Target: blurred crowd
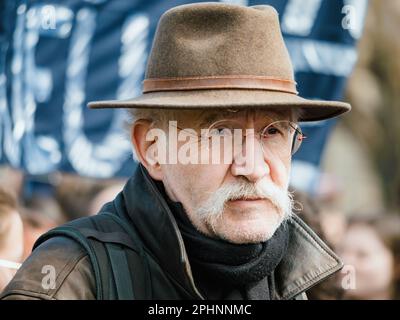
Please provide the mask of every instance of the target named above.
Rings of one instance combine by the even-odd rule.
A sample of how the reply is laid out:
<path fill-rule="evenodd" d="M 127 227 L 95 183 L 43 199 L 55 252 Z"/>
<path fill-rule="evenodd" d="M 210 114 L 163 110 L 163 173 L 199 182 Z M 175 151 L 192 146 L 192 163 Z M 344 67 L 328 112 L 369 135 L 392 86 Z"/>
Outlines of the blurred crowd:
<path fill-rule="evenodd" d="M 400 216 L 394 212 L 344 212 L 337 209 L 324 199 L 311 197 L 305 194 L 297 192 L 295 193 L 299 208 L 297 214 L 337 253 L 344 263 L 343 269 L 338 273 L 326 281 L 319 284 L 308 292 L 309 299 L 324 300 L 400 300 Z"/>
<path fill-rule="evenodd" d="M 329 299 L 400 299 L 400 219 L 399 215 L 382 212 L 368 213 L 363 212 L 347 213 L 334 209 L 327 200 L 293 190 L 295 198 L 295 212 L 312 227 L 315 232 L 343 259 L 345 265 L 341 272 L 314 287 L 308 294 L 310 299 L 324 300 Z M 104 203 L 112 200 L 123 188 L 125 180 L 98 180 L 63 174 L 59 174 L 46 182 L 47 188 L 35 188 L 40 190 L 24 196 L 23 186 L 26 178 L 19 171 L 2 166 L 0 170 L 0 292 L 10 280 L 20 264 L 28 257 L 37 238 L 48 230 L 67 221 L 88 215 L 96 214 Z"/>
<path fill-rule="evenodd" d="M 45 177 L 41 180 L 32 180 L 32 177 L 25 177 L 20 171 L 5 167 L 0 167 L 0 293 L 12 278 L 18 267 L 30 254 L 34 244 L 38 237 L 47 231 L 70 220 L 97 213 L 104 204 L 112 200 L 122 190 L 125 180 L 111 179 L 106 180 L 92 179 L 66 174 L 57 174 Z"/>

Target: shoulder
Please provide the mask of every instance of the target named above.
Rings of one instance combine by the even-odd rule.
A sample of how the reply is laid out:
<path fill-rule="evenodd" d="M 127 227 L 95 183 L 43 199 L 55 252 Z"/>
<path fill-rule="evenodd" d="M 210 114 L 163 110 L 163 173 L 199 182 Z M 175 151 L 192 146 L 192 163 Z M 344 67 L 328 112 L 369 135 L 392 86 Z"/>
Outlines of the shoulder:
<path fill-rule="evenodd" d="M 47 300 L 68 299 L 95 299 L 95 283 L 91 264 L 90 260 L 85 251 L 79 244 L 72 240 L 64 237 L 55 237 L 46 241 L 36 248 L 23 264 L 1 295 L 0 299 L 43 299 Z"/>

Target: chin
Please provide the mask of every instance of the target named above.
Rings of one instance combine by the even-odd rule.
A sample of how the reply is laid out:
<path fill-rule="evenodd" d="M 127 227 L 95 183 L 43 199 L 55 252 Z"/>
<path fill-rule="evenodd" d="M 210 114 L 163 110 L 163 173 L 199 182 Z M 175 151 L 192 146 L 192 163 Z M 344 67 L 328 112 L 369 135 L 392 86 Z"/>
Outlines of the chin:
<path fill-rule="evenodd" d="M 242 217 L 242 219 L 235 219 L 228 216 L 224 217 L 224 215 L 218 220 L 211 227 L 215 236 L 235 244 L 245 244 L 265 242 L 271 238 L 282 222 L 279 214 L 275 213 L 268 213 L 268 215 L 254 217 L 250 216 L 246 217 Z"/>

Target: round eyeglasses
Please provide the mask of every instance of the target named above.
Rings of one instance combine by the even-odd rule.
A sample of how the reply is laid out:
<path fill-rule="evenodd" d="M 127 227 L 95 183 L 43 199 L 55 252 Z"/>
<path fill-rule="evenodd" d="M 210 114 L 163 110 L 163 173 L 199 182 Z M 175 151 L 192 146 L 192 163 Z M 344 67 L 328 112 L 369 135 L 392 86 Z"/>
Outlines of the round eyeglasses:
<path fill-rule="evenodd" d="M 259 138 L 264 153 L 269 151 L 281 157 L 289 157 L 294 155 L 299 149 L 303 141 L 306 137 L 297 123 L 291 121 L 285 120 L 274 121 L 256 133 L 254 129 L 245 128 L 241 122 L 233 120 L 220 120 L 210 125 L 208 129 L 201 129 L 201 133 L 197 135 L 201 138 L 208 140 L 213 144 L 222 147 L 233 145 L 234 147 L 238 145 L 242 146 L 243 138 L 252 134 Z M 179 127 L 177 128 L 184 131 L 186 130 Z"/>
<path fill-rule="evenodd" d="M 268 150 L 281 156 L 291 156 L 295 154 L 300 147 L 302 142 L 306 137 L 302 132 L 300 126 L 294 122 L 286 120 L 279 120 L 271 123 L 256 133 L 261 143 L 264 153 Z M 255 133 L 253 129 L 246 129 L 240 122 L 233 120 L 221 120 L 212 124 L 205 133 L 205 137 L 209 139 L 232 137 L 242 134 L 242 137 L 246 137 L 249 133 L 251 134 Z"/>

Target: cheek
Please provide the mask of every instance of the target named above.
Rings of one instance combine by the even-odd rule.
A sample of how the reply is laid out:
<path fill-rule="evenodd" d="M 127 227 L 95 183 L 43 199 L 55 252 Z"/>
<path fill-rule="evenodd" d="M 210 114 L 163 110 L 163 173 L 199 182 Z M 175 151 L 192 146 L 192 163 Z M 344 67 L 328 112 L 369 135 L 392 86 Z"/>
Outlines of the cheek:
<path fill-rule="evenodd" d="M 370 274 L 375 280 L 378 283 L 384 284 L 389 283 L 393 275 L 393 261 L 391 253 L 386 250 L 387 249 L 382 249 L 382 251 L 378 252 L 371 256 L 370 260 L 369 260 L 367 265 L 364 267 L 368 270 Z"/>
<path fill-rule="evenodd" d="M 187 166 L 181 165 L 165 165 L 161 166 L 163 173 L 163 183 L 167 193 L 173 201 L 179 201 L 186 204 L 186 198 L 188 198 L 187 193 L 190 192 L 189 186 L 191 185 L 192 176 L 188 172 Z M 182 179 L 183 176 L 186 179 Z"/>
<path fill-rule="evenodd" d="M 182 165 L 178 164 L 176 165 L 168 165 L 164 166 L 164 175 L 165 179 L 164 184 L 169 191 L 172 192 L 176 199 L 188 205 L 191 201 L 191 206 L 197 205 L 202 201 L 206 200 L 210 195 L 222 185 L 229 167 L 225 165 Z"/>
<path fill-rule="evenodd" d="M 191 174 L 193 177 L 193 183 L 192 190 L 200 193 L 207 198 L 209 197 L 211 193 L 217 190 L 223 183 L 229 169 L 229 165 L 214 165 L 197 165 L 193 166 L 190 170 Z"/>
<path fill-rule="evenodd" d="M 291 158 L 281 158 L 271 152 L 266 152 L 265 160 L 270 170 L 270 174 L 272 181 L 276 183 L 279 186 L 283 188 L 288 188 L 289 179 L 291 164 Z"/>

